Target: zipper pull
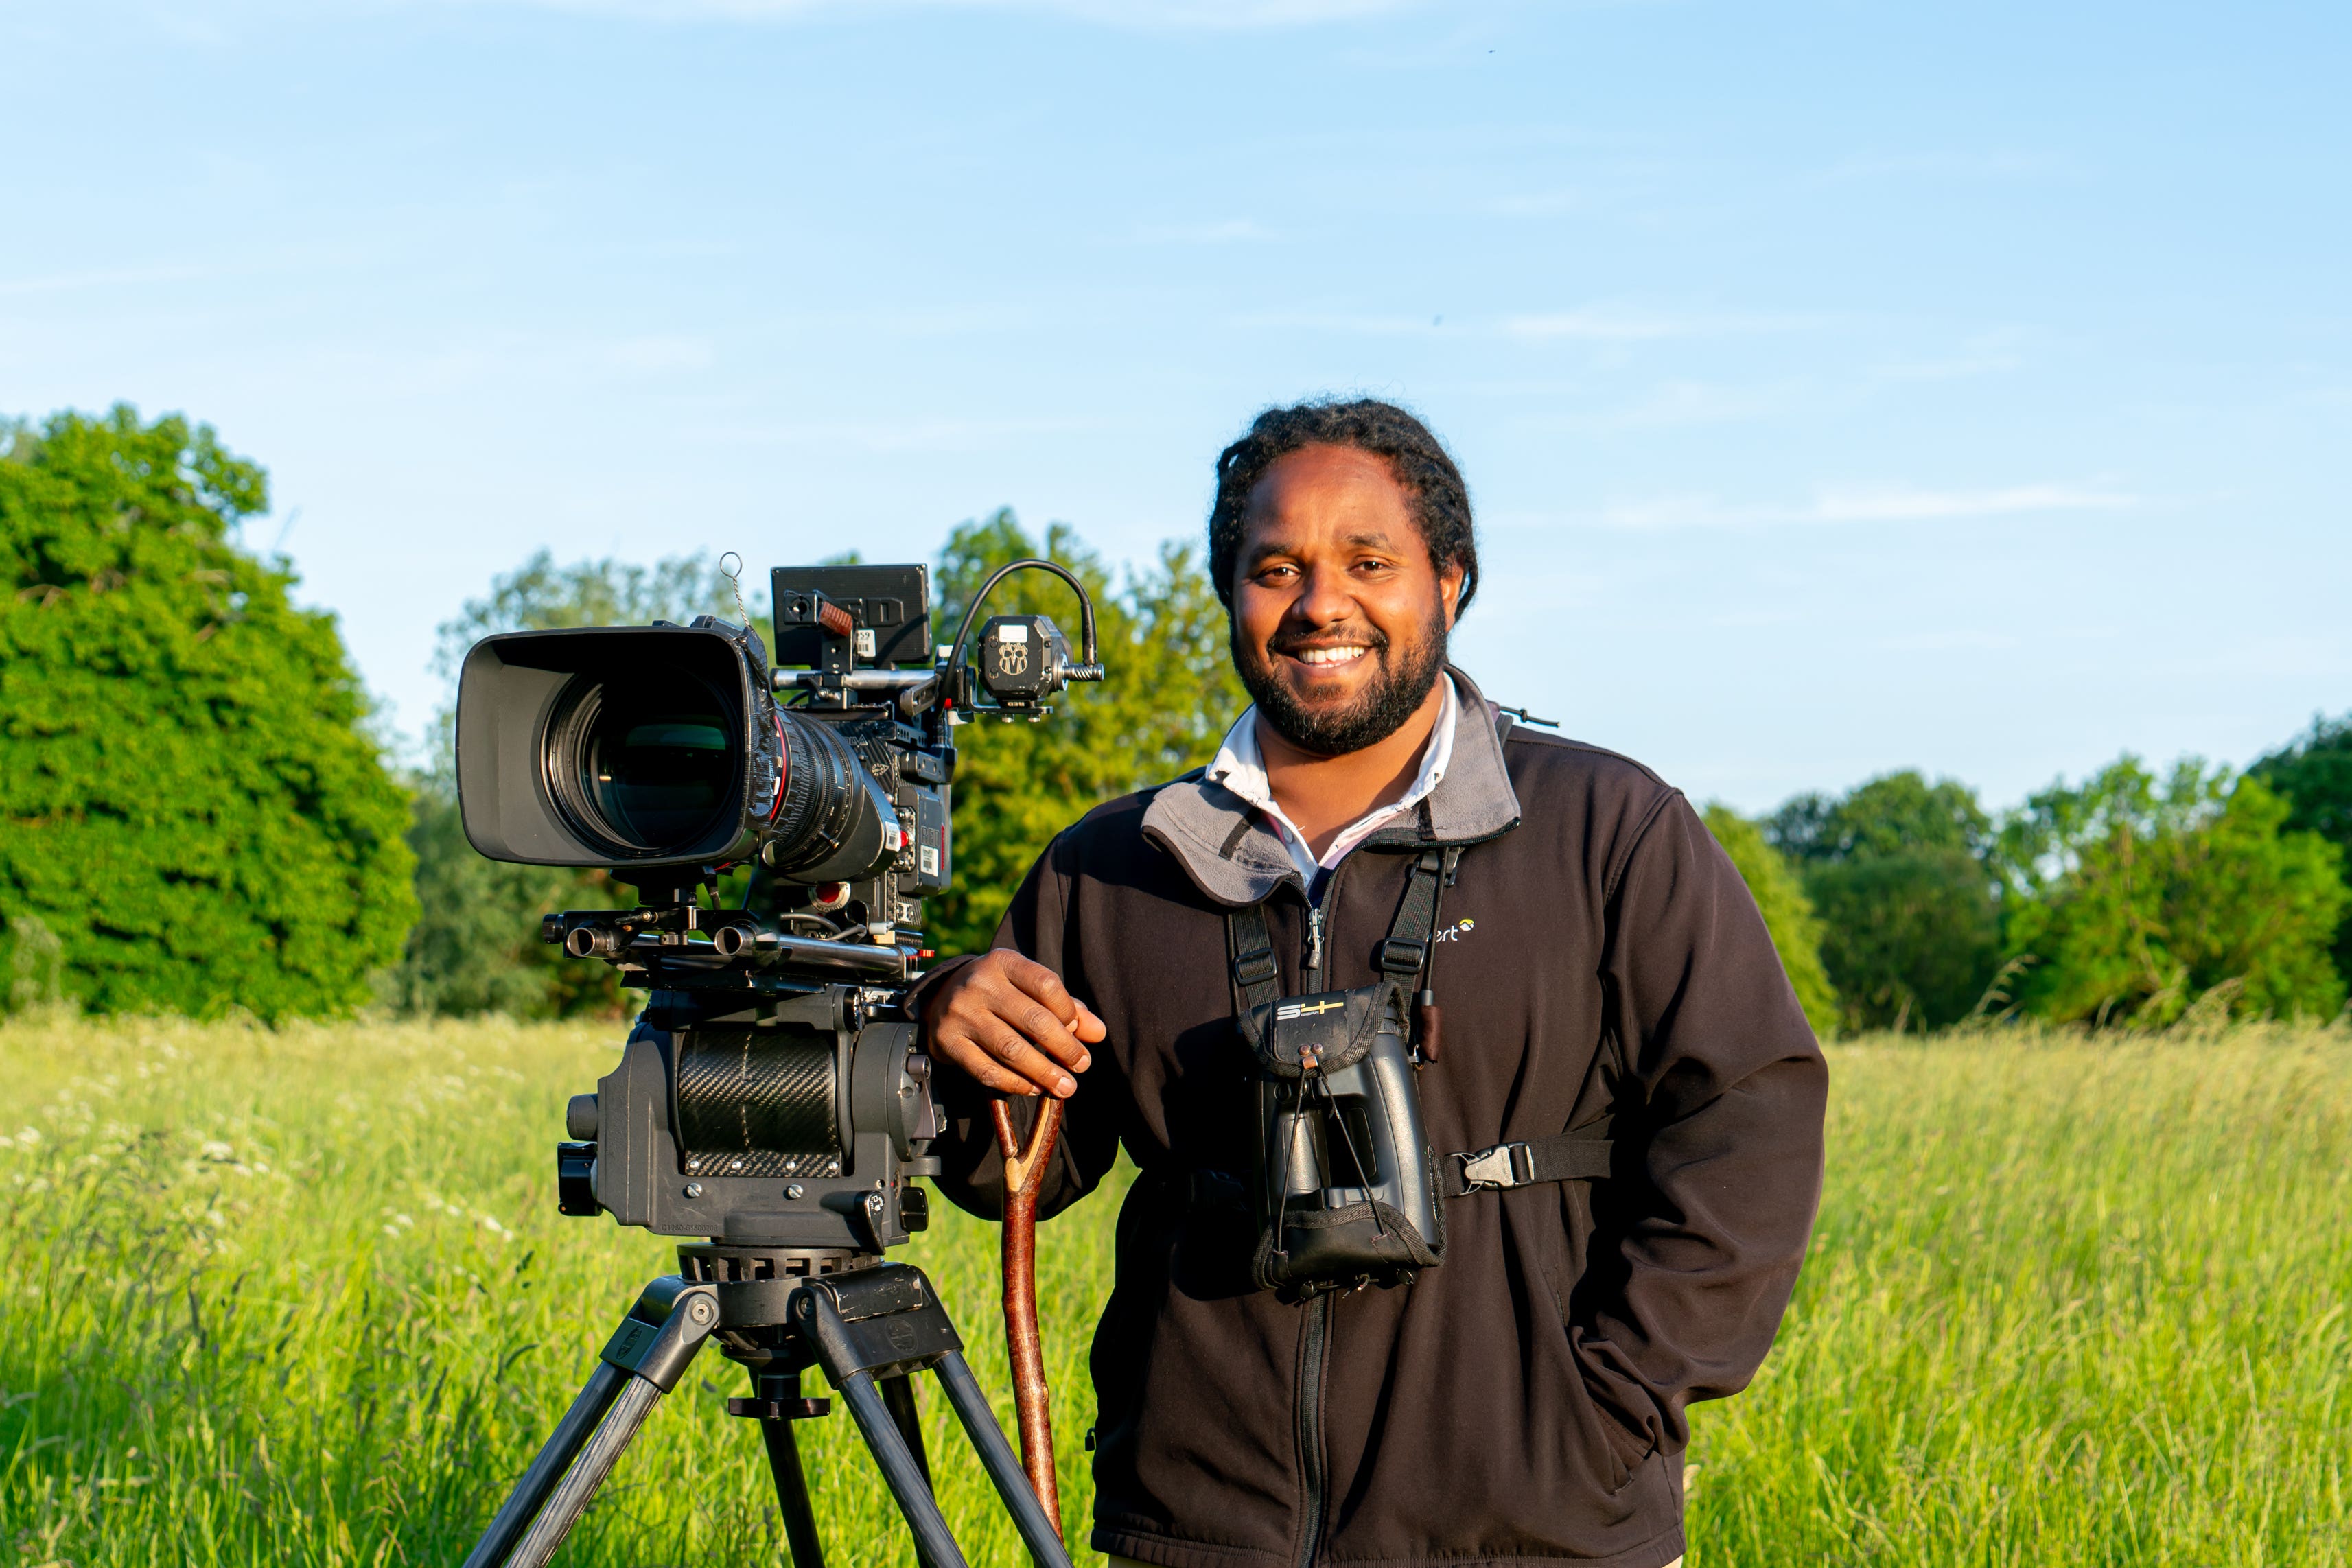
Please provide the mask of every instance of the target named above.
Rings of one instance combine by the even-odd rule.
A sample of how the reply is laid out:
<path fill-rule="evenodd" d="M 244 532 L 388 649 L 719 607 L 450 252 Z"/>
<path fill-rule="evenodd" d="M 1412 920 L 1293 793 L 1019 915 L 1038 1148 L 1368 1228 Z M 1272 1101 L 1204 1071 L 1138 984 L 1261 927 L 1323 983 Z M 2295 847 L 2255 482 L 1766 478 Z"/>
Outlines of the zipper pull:
<path fill-rule="evenodd" d="M 1323 916 L 1319 907 L 1310 907 L 1308 914 L 1309 944 L 1307 957 L 1307 967 L 1315 976 L 1317 982 L 1320 983 L 1322 965 Z"/>

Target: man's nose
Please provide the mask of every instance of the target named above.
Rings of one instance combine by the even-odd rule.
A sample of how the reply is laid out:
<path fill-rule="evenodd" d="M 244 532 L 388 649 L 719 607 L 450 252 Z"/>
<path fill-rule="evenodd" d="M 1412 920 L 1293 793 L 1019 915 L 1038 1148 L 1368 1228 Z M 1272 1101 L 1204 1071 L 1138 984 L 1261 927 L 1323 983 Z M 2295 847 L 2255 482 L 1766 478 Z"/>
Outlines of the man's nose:
<path fill-rule="evenodd" d="M 1358 609 L 1343 573 L 1324 570 L 1316 570 L 1306 572 L 1302 590 L 1292 607 L 1292 613 L 1312 626 L 1322 627 L 1351 619 Z"/>

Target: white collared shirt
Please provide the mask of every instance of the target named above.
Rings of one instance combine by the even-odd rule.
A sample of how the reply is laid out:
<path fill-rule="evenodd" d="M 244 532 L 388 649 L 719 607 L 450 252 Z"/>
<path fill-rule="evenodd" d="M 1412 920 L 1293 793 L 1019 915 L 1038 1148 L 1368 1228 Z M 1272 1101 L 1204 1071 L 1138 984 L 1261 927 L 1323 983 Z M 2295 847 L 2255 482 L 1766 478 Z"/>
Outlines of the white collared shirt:
<path fill-rule="evenodd" d="M 1255 728 L 1257 715 L 1255 706 L 1246 708 L 1228 732 L 1218 754 L 1206 770 L 1205 779 L 1218 782 L 1271 820 L 1310 893 L 1319 873 L 1333 868 L 1355 847 L 1394 817 L 1413 810 L 1439 786 L 1450 763 L 1460 705 L 1454 681 L 1445 674 L 1440 712 L 1423 752 L 1420 769 L 1409 790 L 1396 801 L 1371 810 L 1341 831 L 1318 860 L 1304 834 L 1274 800 Z"/>

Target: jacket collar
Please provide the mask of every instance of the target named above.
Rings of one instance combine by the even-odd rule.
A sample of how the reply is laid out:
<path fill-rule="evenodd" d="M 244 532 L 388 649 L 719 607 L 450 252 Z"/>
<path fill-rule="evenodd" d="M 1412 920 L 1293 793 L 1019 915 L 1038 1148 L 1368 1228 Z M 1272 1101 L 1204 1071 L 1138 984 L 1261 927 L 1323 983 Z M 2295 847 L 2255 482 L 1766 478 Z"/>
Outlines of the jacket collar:
<path fill-rule="evenodd" d="M 1241 798 L 1217 782 L 1191 775 L 1156 789 L 1139 826 L 1144 836 L 1174 857 L 1202 893 L 1222 904 L 1240 906 L 1262 903 L 1284 882 L 1298 883 L 1297 868 L 1277 835 Z M 1460 669 L 1447 666 L 1457 686 L 1461 707 L 1449 770 L 1420 810 L 1373 832 L 1359 849 L 1408 848 L 1473 843 L 1498 836 L 1517 825 L 1521 812 L 1503 758 L 1502 737 L 1510 724 Z"/>

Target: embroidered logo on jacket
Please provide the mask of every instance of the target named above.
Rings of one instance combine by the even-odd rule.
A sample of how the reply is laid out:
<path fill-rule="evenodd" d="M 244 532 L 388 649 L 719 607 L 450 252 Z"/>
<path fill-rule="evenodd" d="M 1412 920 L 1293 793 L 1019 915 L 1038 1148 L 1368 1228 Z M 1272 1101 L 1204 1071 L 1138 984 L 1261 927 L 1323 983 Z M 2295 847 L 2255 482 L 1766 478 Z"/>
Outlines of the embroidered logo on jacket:
<path fill-rule="evenodd" d="M 1473 918 L 1466 917 L 1435 933 L 1433 939 L 1437 942 L 1449 942 L 1456 940 L 1473 930 L 1475 923 Z"/>

